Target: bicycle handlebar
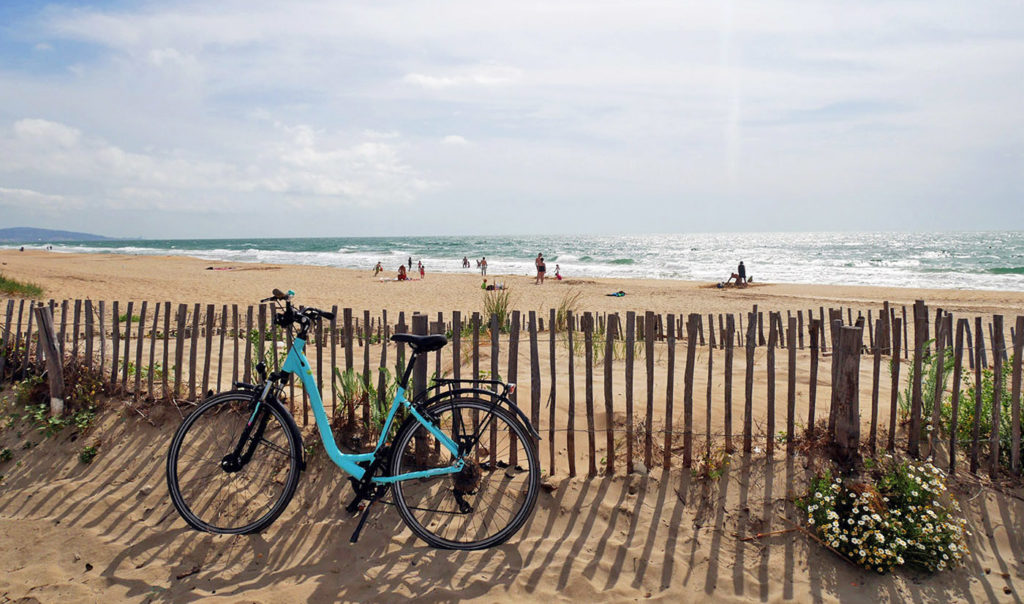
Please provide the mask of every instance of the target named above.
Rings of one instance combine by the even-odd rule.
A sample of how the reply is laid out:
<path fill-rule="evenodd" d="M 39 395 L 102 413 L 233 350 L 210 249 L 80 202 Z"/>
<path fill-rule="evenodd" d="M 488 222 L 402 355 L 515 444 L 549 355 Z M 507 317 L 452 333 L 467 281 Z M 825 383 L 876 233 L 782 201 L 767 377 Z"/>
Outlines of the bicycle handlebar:
<path fill-rule="evenodd" d="M 292 308 L 291 299 L 294 295 L 294 291 L 290 290 L 286 293 L 274 288 L 272 296 L 261 300 L 261 303 L 285 301 L 285 308 L 284 312 L 276 314 L 275 321 L 279 326 L 287 327 L 294 323 L 298 323 L 305 328 L 313 321 L 322 319 L 333 320 L 336 315 L 332 312 L 326 311 L 312 307 L 300 307 L 297 311 Z"/>

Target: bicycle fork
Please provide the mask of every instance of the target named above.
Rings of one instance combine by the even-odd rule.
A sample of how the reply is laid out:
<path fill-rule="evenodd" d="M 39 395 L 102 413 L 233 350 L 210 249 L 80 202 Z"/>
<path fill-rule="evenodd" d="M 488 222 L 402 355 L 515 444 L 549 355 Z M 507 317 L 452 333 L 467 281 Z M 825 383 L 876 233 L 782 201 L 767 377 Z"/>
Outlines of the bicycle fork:
<path fill-rule="evenodd" d="M 220 463 L 220 467 L 226 472 L 237 472 L 250 461 L 257 445 L 262 438 L 270 416 L 269 410 L 265 409 L 260 413 L 261 408 L 270 388 L 269 381 L 261 396 L 257 399 L 252 412 L 233 451 L 225 456 Z"/>

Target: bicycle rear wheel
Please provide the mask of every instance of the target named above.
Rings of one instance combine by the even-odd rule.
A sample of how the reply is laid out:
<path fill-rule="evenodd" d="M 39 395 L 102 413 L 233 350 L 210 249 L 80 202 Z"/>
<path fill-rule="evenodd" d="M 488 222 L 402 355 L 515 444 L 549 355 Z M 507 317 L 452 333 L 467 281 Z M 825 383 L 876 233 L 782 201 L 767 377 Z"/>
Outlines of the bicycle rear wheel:
<path fill-rule="evenodd" d="M 413 532 L 433 547 L 466 550 L 484 549 L 505 542 L 521 528 L 533 510 L 538 494 L 540 478 L 540 467 L 533 440 L 518 418 L 508 411 L 483 400 L 465 398 L 438 402 L 428 409 L 440 430 L 457 442 L 479 434 L 479 443 L 465 455 L 465 468 L 458 473 L 393 483 L 394 499 L 401 517 Z M 452 466 L 455 457 L 419 422 L 409 422 L 395 438 L 391 460 L 391 475 Z"/>
<path fill-rule="evenodd" d="M 197 530 L 225 534 L 241 534 L 258 532 L 271 524 L 283 511 L 294 494 L 301 471 L 302 447 L 291 427 L 292 423 L 276 405 L 264 403 L 253 416 L 253 394 L 248 391 L 229 391 L 215 396 L 195 410 L 183 423 L 172 440 L 167 458 L 167 481 L 173 504 L 185 521 Z M 253 425 L 239 457 L 233 454 L 251 418 Z"/>

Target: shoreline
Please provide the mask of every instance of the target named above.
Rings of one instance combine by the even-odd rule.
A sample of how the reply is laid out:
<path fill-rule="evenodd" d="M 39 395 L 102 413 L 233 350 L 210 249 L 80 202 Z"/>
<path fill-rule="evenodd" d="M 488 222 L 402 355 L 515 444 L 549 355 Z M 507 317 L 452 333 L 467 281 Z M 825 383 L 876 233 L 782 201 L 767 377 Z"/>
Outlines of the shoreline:
<path fill-rule="evenodd" d="M 969 232 L 944 234 L 866 232 L 717 234 L 713 233 L 631 236 L 413 237 L 242 238 L 217 239 L 133 240 L 92 244 L 58 243 L 52 251 L 64 253 L 114 254 L 203 258 L 212 262 L 282 264 L 368 270 L 380 261 L 392 272 L 410 256 L 423 261 L 428 271 L 459 275 L 476 271 L 461 268 L 461 257 L 487 257 L 493 274 L 532 276 L 536 252 L 543 252 L 550 265 L 561 264 L 566 278 L 644 279 L 719 282 L 734 271 L 738 260 L 746 260 L 748 272 L 759 280 L 796 285 L 851 285 L 905 288 L 1024 292 L 1024 232 L 1007 231 L 984 234 Z M 28 248 L 43 250 L 45 245 Z"/>
<path fill-rule="evenodd" d="M 478 310 L 483 306 L 482 278 L 474 268 L 461 273 L 428 272 L 423 280 L 397 282 L 387 273 L 385 280 L 373 277 L 372 271 L 305 265 L 212 261 L 189 256 L 138 255 L 4 250 L 0 251 L 0 271 L 9 278 L 41 285 L 46 299 L 91 298 L 97 300 L 166 300 L 228 304 L 251 304 L 268 295 L 273 288 L 296 290 L 298 303 L 392 312 Z M 745 288 L 717 288 L 715 283 L 664 279 L 586 278 L 547 279 L 543 285 L 534 285 L 534 277 L 518 274 L 488 274 L 488 282 L 505 282 L 512 299 L 512 308 L 543 311 L 558 307 L 569 294 L 580 293 L 577 309 L 603 312 L 650 311 L 665 313 L 711 313 L 748 312 L 754 303 L 764 310 L 791 311 L 847 306 L 858 310 L 879 309 L 885 300 L 899 307 L 923 298 L 929 306 L 971 314 L 1018 314 L 1024 311 L 1024 291 L 998 290 L 929 289 L 854 285 L 823 285 L 756 282 Z M 620 299 L 606 295 L 621 290 L 628 294 Z"/>

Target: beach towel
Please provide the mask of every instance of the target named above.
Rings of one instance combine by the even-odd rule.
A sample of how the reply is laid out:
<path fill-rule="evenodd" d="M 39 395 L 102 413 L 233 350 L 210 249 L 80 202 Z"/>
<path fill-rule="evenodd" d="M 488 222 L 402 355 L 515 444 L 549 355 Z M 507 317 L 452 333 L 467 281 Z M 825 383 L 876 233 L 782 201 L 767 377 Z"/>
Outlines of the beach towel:
<path fill-rule="evenodd" d="M 618 291 L 613 293 L 607 294 L 607 296 L 616 297 L 623 297 L 627 294 L 625 292 L 620 290 L 621 291 Z"/>

